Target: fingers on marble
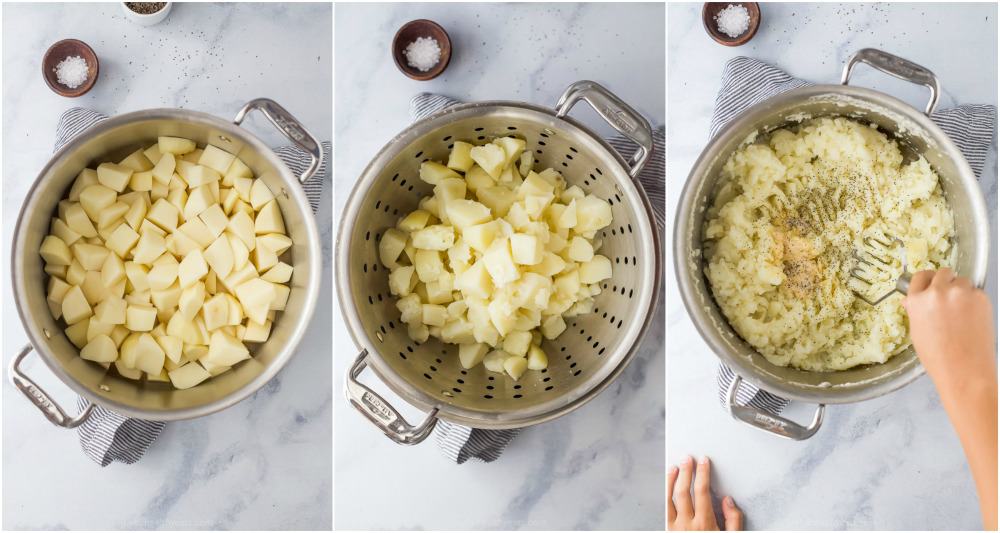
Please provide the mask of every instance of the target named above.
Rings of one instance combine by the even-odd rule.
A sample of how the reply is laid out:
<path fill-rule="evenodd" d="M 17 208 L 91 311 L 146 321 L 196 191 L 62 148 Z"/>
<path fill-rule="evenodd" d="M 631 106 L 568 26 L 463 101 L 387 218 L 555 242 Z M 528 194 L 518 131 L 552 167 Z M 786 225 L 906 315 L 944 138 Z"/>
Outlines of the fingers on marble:
<path fill-rule="evenodd" d="M 668 522 L 672 523 L 677 518 L 677 512 L 673 500 L 674 487 L 678 477 L 679 471 L 678 466 L 671 465 L 668 471 L 667 484 L 667 500 L 666 504 L 667 506 Z"/>
<path fill-rule="evenodd" d="M 680 462 L 678 474 L 674 492 L 674 501 L 678 516 L 683 517 L 693 517 L 694 511 L 691 499 L 691 486 L 694 461 L 692 457 L 688 456 Z"/>
<path fill-rule="evenodd" d="M 695 514 L 701 516 L 712 516 L 714 515 L 710 490 L 710 462 L 708 457 L 702 457 L 698 462 L 696 469 L 694 480 L 694 500 Z"/>
<path fill-rule="evenodd" d="M 723 501 L 722 509 L 724 520 L 724 531 L 739 531 L 743 529 L 743 513 L 736 505 L 732 497 L 730 496 L 726 496 Z"/>

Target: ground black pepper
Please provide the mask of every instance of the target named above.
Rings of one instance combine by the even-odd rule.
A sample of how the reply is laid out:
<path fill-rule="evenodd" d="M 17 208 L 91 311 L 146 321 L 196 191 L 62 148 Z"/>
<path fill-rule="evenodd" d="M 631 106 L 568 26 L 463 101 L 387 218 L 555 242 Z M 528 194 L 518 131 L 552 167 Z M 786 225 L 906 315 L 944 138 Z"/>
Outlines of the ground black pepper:
<path fill-rule="evenodd" d="M 132 11 L 138 14 L 147 15 L 156 13 L 165 7 L 166 2 L 125 2 L 125 5 Z"/>

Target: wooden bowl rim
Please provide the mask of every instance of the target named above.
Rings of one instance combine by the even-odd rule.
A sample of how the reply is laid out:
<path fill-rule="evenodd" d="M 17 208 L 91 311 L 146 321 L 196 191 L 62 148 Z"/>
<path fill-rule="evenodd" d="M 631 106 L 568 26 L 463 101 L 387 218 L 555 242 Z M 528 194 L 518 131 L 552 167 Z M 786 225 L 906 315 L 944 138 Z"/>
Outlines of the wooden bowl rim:
<path fill-rule="evenodd" d="M 704 28 L 711 38 L 720 44 L 733 47 L 740 46 L 750 41 L 755 35 L 760 27 L 762 16 L 758 2 L 704 2 L 702 12 L 702 19 Z M 710 23 L 709 8 L 710 4 L 736 4 L 741 5 L 747 8 L 750 15 L 750 25 L 747 31 L 734 39 L 722 33 L 714 26 Z"/>
<path fill-rule="evenodd" d="M 416 19 L 403 24 L 397 31 L 392 41 L 391 51 L 394 62 L 399 70 L 408 77 L 417 81 L 428 81 L 437 77 L 445 70 L 450 62 L 452 46 L 450 36 L 446 30 L 439 24 L 429 19 Z M 423 72 L 411 67 L 402 60 L 402 44 L 400 39 L 404 31 L 417 26 L 431 28 L 434 33 L 439 33 L 444 40 L 438 44 L 441 48 L 441 57 L 438 63 L 431 70 Z"/>
<path fill-rule="evenodd" d="M 87 43 L 78 39 L 71 38 L 61 40 L 54 43 L 48 48 L 43 56 L 42 64 L 43 76 L 47 86 L 55 93 L 65 97 L 79 97 L 88 92 L 95 84 L 99 74 L 100 64 L 97 54 Z M 93 64 L 94 73 L 80 86 L 74 89 L 64 86 L 57 81 L 52 70 L 57 65 L 51 55 L 58 47 L 68 45 L 87 61 L 88 65 Z"/>

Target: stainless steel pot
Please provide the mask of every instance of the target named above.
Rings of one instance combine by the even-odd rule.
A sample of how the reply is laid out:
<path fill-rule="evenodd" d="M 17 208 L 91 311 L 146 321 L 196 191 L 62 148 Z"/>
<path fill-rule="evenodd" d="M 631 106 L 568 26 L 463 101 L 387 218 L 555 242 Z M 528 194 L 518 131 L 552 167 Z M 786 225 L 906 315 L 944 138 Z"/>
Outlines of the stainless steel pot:
<path fill-rule="evenodd" d="M 679 201 L 674 230 L 674 260 L 679 292 L 696 328 L 721 361 L 738 374 L 728 392 L 730 413 L 737 419 L 776 434 L 797 440 L 811 437 L 821 425 L 825 404 L 848 403 L 870 399 L 896 390 L 918 378 L 924 372 L 912 348 L 891 358 L 888 362 L 836 372 L 810 372 L 771 364 L 733 331 L 714 300 L 705 276 L 702 249 L 704 216 L 720 178 L 722 167 L 733 152 L 750 139 L 807 118 L 833 115 L 846 116 L 874 124 L 900 142 L 906 152 L 923 155 L 939 175 L 944 193 L 955 215 L 957 258 L 956 271 L 982 286 L 985 280 L 989 245 L 989 224 L 984 201 L 974 174 L 955 144 L 928 117 L 936 107 L 939 91 L 938 79 L 928 70 L 907 60 L 873 49 L 863 49 L 850 58 L 843 71 L 841 85 L 819 85 L 792 90 L 752 106 L 736 118 L 709 142 L 690 172 Z M 863 62 L 885 73 L 930 88 L 931 95 L 923 113 L 893 97 L 877 91 L 848 85 L 854 66 Z M 812 421 L 806 426 L 736 402 L 736 391 L 742 379 L 788 399 L 820 404 Z"/>
<path fill-rule="evenodd" d="M 69 415 L 20 369 L 21 362 L 34 350 L 58 378 L 92 403 L 132 417 L 151 420 L 177 420 L 207 415 L 230 406 L 249 396 L 275 376 L 291 357 L 313 313 L 319 291 L 321 271 L 321 246 L 315 221 L 301 184 L 313 177 L 324 158 L 319 142 L 288 112 L 270 99 L 256 99 L 243 106 L 232 123 L 204 113 L 180 109 L 157 109 L 134 112 L 106 119 L 83 131 L 56 152 L 37 177 L 24 202 L 14 232 L 11 265 L 15 303 L 30 342 L 12 362 L 10 369 L 11 382 L 56 425 L 68 428 L 79 426 L 90 414 L 90 408 L 76 416 Z M 293 244 L 290 250 L 293 271 L 287 308 L 275 321 L 269 340 L 255 349 L 252 357 L 229 371 L 189 390 L 176 390 L 168 383 L 138 382 L 121 377 L 79 357 L 79 350 L 72 345 L 48 310 L 46 302 L 46 276 L 38 250 L 57 205 L 82 168 L 107 160 L 117 160 L 164 135 L 190 138 L 200 144 L 212 144 L 239 156 L 275 194 Z M 240 126 L 248 112 L 259 111 L 290 140 L 308 152 L 312 162 L 301 176 L 295 176 L 266 144 Z"/>
<path fill-rule="evenodd" d="M 551 420 L 583 405 L 611 383 L 628 364 L 652 318 L 663 266 L 651 208 L 637 177 L 653 149 L 651 128 L 644 118 L 609 91 L 594 82 L 584 81 L 571 85 L 553 109 L 517 102 L 482 102 L 452 106 L 412 125 L 393 139 L 375 156 L 356 184 L 344 208 L 336 248 L 336 280 L 340 302 L 350 334 L 361 351 L 347 375 L 346 393 L 351 404 L 390 438 L 401 444 L 416 444 L 428 436 L 439 418 L 478 428 L 502 429 L 522 427 Z M 556 339 L 542 343 L 550 364 L 543 372 L 528 372 L 516 382 L 505 375 L 492 374 L 480 366 L 467 370 L 460 366 L 455 348 L 433 339 L 420 345 L 409 339 L 388 286 L 388 274 L 378 260 L 378 238 L 386 228 L 394 227 L 400 216 L 416 208 L 421 197 L 431 193 L 431 186 L 417 179 L 422 160 L 445 160 L 455 140 L 477 143 L 512 134 L 525 140 L 539 166 L 559 169 L 569 183 L 610 202 L 614 221 L 598 235 L 604 241 L 600 252 L 614 261 L 612 278 L 602 283 L 603 292 L 595 298 L 594 312 L 567 320 L 568 329 Z M 625 161 L 605 140 L 566 115 L 580 101 L 590 104 L 610 125 L 640 146 L 630 161 Z M 412 426 L 387 401 L 356 379 L 369 365 L 396 395 L 429 414 L 423 422 Z"/>

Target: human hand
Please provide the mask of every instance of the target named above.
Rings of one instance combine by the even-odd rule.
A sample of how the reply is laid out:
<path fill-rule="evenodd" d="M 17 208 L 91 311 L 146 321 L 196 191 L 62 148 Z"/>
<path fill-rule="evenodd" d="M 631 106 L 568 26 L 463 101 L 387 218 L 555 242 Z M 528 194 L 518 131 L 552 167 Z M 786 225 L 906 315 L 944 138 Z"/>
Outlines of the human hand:
<path fill-rule="evenodd" d="M 913 276 L 903 305 L 909 315 L 910 335 L 919 358 L 944 399 L 983 379 L 995 381 L 996 376 L 993 319 L 990 302 L 983 291 L 975 288 L 969 278 L 957 277 L 948 267 L 935 271 L 920 271 Z"/>
<path fill-rule="evenodd" d="M 682 460 L 679 467 L 671 466 L 668 472 L 667 505 L 668 511 L 668 529 L 674 531 L 716 531 L 720 530 L 715 514 L 710 492 L 710 460 L 704 456 L 698 463 L 696 473 L 693 458 L 689 456 Z M 723 499 L 722 508 L 725 531 L 742 531 L 743 515 L 730 496 Z"/>

